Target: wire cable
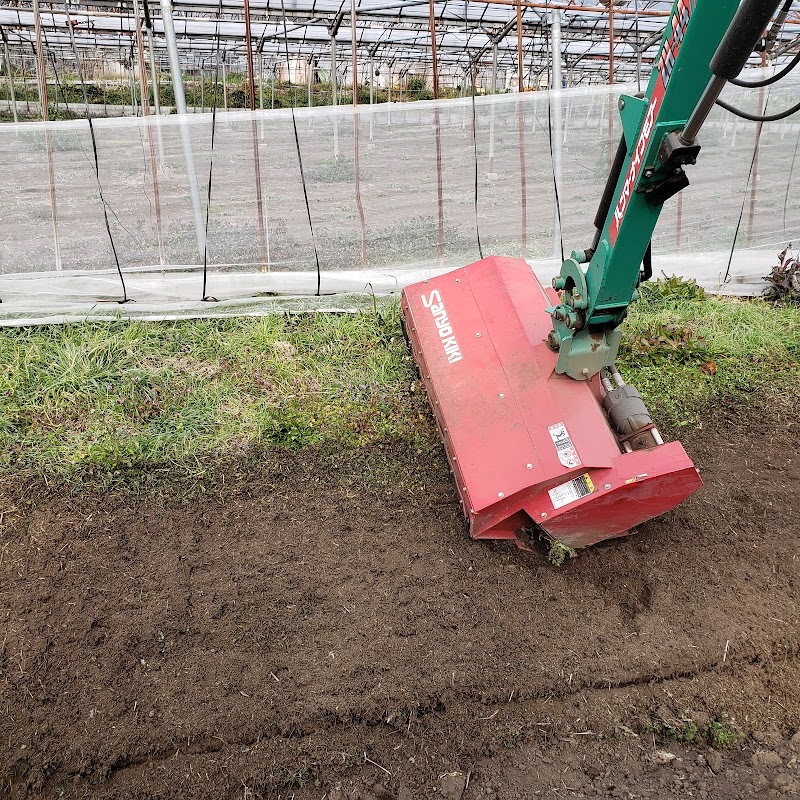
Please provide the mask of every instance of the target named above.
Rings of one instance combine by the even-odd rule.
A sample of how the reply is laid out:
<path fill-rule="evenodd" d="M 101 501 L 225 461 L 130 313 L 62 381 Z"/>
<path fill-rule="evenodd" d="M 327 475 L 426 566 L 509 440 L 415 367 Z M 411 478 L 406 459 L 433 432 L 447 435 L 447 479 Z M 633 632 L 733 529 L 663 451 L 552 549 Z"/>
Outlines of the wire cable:
<path fill-rule="evenodd" d="M 561 53 L 556 54 L 552 50 L 552 34 L 550 40 L 551 57 L 548 63 L 548 84 L 551 88 L 551 90 L 548 94 L 548 137 L 551 159 L 554 194 L 559 230 L 559 238 L 561 257 L 562 263 L 565 259 L 564 252 L 563 231 L 558 182 L 555 165 L 552 122 L 552 64 L 555 57 L 561 58 Z M 560 102 L 560 98 L 556 98 L 556 102 Z"/>
<path fill-rule="evenodd" d="M 754 81 L 749 81 L 738 78 L 729 79 L 729 83 L 740 87 L 749 88 L 762 88 L 776 83 L 790 73 L 800 62 L 800 51 L 792 60 L 779 72 L 767 78 Z"/>
<path fill-rule="evenodd" d="M 217 298 L 207 293 L 208 237 L 212 188 L 212 183 L 216 125 L 217 103 L 217 91 L 219 76 L 220 54 L 220 22 L 222 11 L 222 0 L 219 0 L 217 15 L 215 35 L 215 66 L 212 108 L 212 123 L 209 164 L 206 214 L 204 234 L 203 261 L 203 277 L 201 301 L 206 302 L 218 302 Z"/>
<path fill-rule="evenodd" d="M 723 284 L 728 282 L 737 240 L 742 222 L 747 199 L 748 192 L 756 160 L 759 152 L 760 146 L 761 129 L 760 126 L 757 130 L 756 140 L 746 183 L 745 188 L 744 196 L 732 242 L 728 262 L 723 280 Z M 764 101 L 764 111 L 767 107 L 769 102 L 769 93 Z"/>
<path fill-rule="evenodd" d="M 317 281 L 316 296 L 320 296 L 321 288 L 321 269 L 315 235 L 312 220 L 302 159 L 295 113 L 294 105 L 291 105 L 291 112 L 295 143 L 306 210 L 311 236 L 315 259 L 317 275 Z M 288 74 L 291 75 L 291 63 L 288 45 L 288 35 L 284 0 L 281 0 L 281 7 L 284 32 L 284 39 L 287 62 Z M 342 0 L 342 7 L 344 4 L 344 0 Z"/>
<path fill-rule="evenodd" d="M 92 146 L 94 162 L 94 168 L 99 195 L 103 211 L 105 226 L 112 251 L 118 275 L 122 286 L 123 298 L 118 303 L 123 304 L 134 301 L 128 297 L 126 286 L 117 251 L 111 230 L 108 214 L 108 204 L 104 196 L 100 177 L 99 160 L 96 137 L 89 105 L 87 88 L 84 76 L 82 62 L 76 46 L 73 26 L 71 20 L 68 2 L 64 4 L 72 50 L 76 63 L 84 101 Z"/>

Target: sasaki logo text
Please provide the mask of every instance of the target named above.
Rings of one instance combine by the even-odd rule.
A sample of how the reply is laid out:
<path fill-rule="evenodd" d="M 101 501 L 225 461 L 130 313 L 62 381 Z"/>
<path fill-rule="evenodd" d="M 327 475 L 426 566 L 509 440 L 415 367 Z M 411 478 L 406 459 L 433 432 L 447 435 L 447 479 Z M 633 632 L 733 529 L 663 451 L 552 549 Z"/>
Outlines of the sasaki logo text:
<path fill-rule="evenodd" d="M 438 290 L 434 290 L 427 296 L 421 296 L 423 306 L 430 309 L 449 364 L 460 362 L 463 358 L 446 310 Z"/>
<path fill-rule="evenodd" d="M 633 191 L 643 164 L 644 157 L 651 139 L 658 113 L 695 5 L 697 0 L 680 0 L 670 21 L 668 37 L 662 49 L 658 64 L 659 72 L 632 158 L 614 213 L 614 217 L 610 227 L 610 237 L 612 245 L 615 243 Z"/>
<path fill-rule="evenodd" d="M 633 186 L 640 170 L 643 158 L 651 137 L 659 103 L 661 98 L 655 94 L 648 107 L 645 121 L 640 133 L 623 187 L 614 212 L 614 218 L 611 228 L 612 245 L 616 238 L 627 208 Z"/>

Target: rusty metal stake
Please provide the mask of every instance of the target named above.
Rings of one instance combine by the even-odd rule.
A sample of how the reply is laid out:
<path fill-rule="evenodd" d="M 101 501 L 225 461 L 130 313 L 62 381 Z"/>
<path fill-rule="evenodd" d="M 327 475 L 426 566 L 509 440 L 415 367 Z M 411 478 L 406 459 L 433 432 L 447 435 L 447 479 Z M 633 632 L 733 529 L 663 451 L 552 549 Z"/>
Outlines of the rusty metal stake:
<path fill-rule="evenodd" d="M 439 95 L 438 68 L 436 44 L 436 34 L 434 6 L 434 0 L 429 0 L 429 9 L 431 45 L 432 62 L 434 99 L 439 100 Z"/>

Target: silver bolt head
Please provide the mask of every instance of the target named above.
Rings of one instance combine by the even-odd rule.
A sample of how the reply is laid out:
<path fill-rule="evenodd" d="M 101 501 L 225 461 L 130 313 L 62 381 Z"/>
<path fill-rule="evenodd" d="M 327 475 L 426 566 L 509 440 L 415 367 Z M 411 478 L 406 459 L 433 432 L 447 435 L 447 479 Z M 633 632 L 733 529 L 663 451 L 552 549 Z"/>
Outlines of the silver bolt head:
<path fill-rule="evenodd" d="M 499 492 L 498 494 L 498 498 L 504 498 L 504 496 L 505 496 L 503 492 Z"/>
<path fill-rule="evenodd" d="M 534 466 L 530 463 L 529 462 L 526 466 L 526 469 L 531 470 L 533 467 Z"/>
<path fill-rule="evenodd" d="M 481 337 L 481 333 L 480 332 L 476 332 L 476 335 L 475 333 L 476 338 L 480 338 Z"/>
<path fill-rule="evenodd" d="M 604 487 L 606 490 L 610 490 L 612 487 L 613 486 L 609 483 L 606 483 Z"/>
<path fill-rule="evenodd" d="M 504 399 L 505 398 L 505 394 L 504 393 L 500 393 L 499 396 L 500 399 Z"/>
<path fill-rule="evenodd" d="M 543 519 L 547 517 L 547 513 L 542 511 L 541 516 Z"/>

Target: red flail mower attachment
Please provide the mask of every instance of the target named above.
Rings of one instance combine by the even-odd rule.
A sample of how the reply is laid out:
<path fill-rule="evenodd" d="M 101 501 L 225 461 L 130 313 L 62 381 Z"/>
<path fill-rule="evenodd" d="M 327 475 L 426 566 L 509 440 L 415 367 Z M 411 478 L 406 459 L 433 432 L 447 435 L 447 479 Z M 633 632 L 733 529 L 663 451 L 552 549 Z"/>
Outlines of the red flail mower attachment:
<path fill-rule="evenodd" d="M 582 382 L 554 372 L 557 356 L 546 343 L 552 326 L 546 308 L 558 303 L 555 291 L 543 288 L 525 260 L 491 256 L 459 270 L 406 287 L 401 301 L 404 326 L 442 436 L 473 538 L 515 539 L 518 531 L 536 524 L 552 537 L 575 549 L 630 532 L 636 525 L 670 510 L 703 485 L 697 471 L 679 442 L 662 443 L 654 426 L 644 431 L 651 447 L 614 432 L 602 400 L 614 388 L 606 375 Z"/>

